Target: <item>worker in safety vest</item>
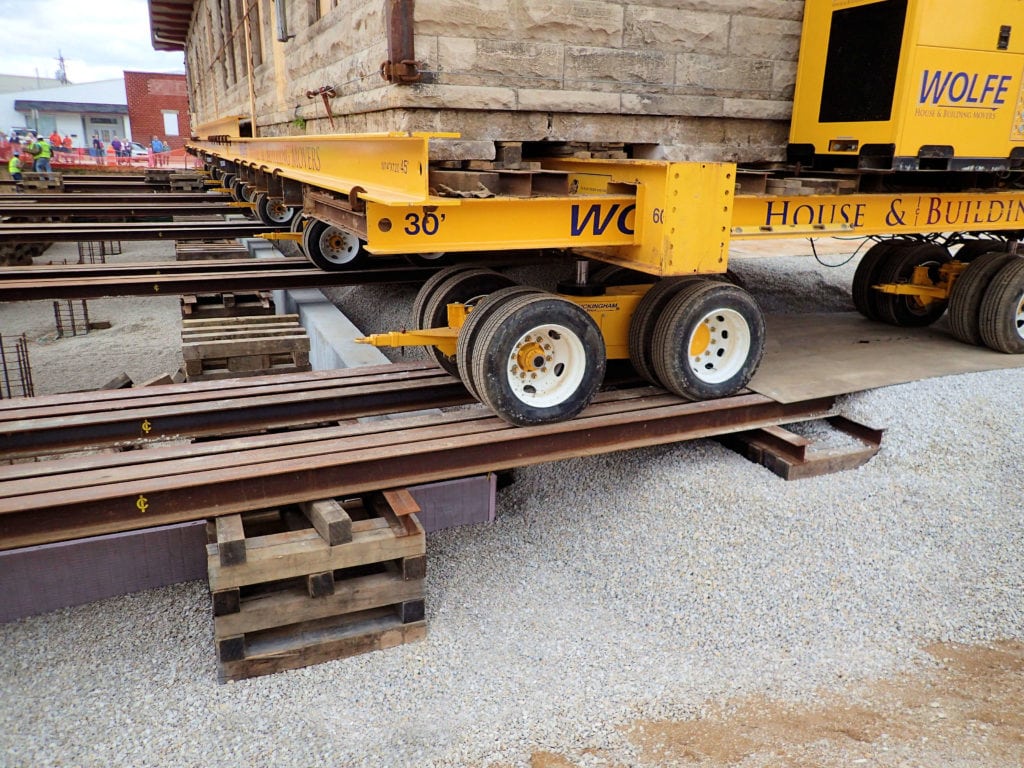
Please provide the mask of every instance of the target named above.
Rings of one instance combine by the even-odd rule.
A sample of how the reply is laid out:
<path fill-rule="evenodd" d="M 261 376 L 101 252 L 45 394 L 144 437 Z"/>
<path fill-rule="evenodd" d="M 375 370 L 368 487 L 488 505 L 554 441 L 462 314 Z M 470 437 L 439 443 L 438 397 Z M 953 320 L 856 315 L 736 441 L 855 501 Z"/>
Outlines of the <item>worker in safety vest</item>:
<path fill-rule="evenodd" d="M 35 156 L 34 169 L 37 172 L 53 172 L 50 163 L 53 152 L 52 148 L 46 139 L 39 138 L 37 141 L 39 148 L 39 153 Z"/>
<path fill-rule="evenodd" d="M 16 191 L 20 191 L 20 183 L 22 179 L 20 156 L 16 150 L 12 155 L 8 163 L 8 170 L 11 177 L 15 182 Z"/>

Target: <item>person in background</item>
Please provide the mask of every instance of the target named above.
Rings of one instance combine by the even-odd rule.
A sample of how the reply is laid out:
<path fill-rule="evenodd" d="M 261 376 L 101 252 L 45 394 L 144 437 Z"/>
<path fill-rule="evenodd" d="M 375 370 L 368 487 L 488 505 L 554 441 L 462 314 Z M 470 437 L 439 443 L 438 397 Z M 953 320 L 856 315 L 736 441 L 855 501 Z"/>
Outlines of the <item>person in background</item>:
<path fill-rule="evenodd" d="M 114 136 L 110 145 L 114 153 L 116 160 L 115 162 L 119 165 L 122 163 L 123 153 L 122 143 L 118 137 Z"/>
<path fill-rule="evenodd" d="M 165 153 L 169 152 L 169 146 L 163 142 L 155 135 L 152 138 L 152 144 L 151 144 L 157 165 L 164 166 L 167 162 L 167 158 Z"/>
<path fill-rule="evenodd" d="M 47 139 L 53 151 L 61 151 L 62 147 L 62 139 L 58 131 L 55 128 Z"/>
<path fill-rule="evenodd" d="M 72 152 L 73 142 L 71 135 L 65 135 L 62 142 L 63 146 L 63 150 L 66 152 Z"/>
<path fill-rule="evenodd" d="M 15 182 L 15 188 L 16 192 L 21 192 L 21 184 L 22 178 L 20 156 L 16 150 L 8 162 L 8 170 L 11 177 Z"/>
<path fill-rule="evenodd" d="M 105 146 L 102 140 L 97 133 L 94 133 L 92 140 L 92 147 L 91 154 L 95 157 L 98 164 L 104 164 L 105 154 Z"/>

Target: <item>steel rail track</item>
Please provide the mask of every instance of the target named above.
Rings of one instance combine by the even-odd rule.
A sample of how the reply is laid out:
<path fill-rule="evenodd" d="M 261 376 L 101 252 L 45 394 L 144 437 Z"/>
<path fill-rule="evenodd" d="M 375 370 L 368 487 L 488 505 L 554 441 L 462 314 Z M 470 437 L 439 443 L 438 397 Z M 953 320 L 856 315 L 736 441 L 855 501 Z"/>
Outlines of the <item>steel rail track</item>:
<path fill-rule="evenodd" d="M 99 193 L 75 192 L 73 198 L 70 193 L 58 192 L 32 192 L 20 194 L 0 194 L 0 212 L 6 211 L 9 206 L 17 206 L 66 202 L 70 199 L 84 203 L 124 203 L 129 204 L 137 202 L 167 203 L 228 202 L 234 200 L 229 194 L 210 192 L 178 192 L 156 191 L 155 192 L 113 193 Z"/>
<path fill-rule="evenodd" d="M 123 278 L 127 277 L 178 274 L 253 271 L 306 268 L 312 270 L 317 268 L 303 256 L 283 256 L 262 258 L 243 257 L 234 259 L 190 259 L 182 261 L 101 263 L 89 264 L 32 265 L 23 267 L 0 267 L 0 284 L 7 281 L 68 280 L 89 277 Z"/>
<path fill-rule="evenodd" d="M 461 382 L 435 366 L 418 363 L 315 372 L 282 374 L 216 381 L 77 393 L 0 401 L 0 459 L 35 457 L 60 451 L 146 445 L 173 440 L 230 435 L 277 428 L 309 425 L 332 421 L 473 403 Z"/>
<path fill-rule="evenodd" d="M 194 520 L 284 504 L 354 494 L 633 448 L 662 444 L 820 417 L 833 410 L 833 397 L 783 404 L 752 393 L 714 401 L 686 402 L 651 387 L 603 393 L 576 420 L 528 428 L 512 427 L 479 405 L 438 416 L 423 416 L 245 437 L 0 467 L 0 550 Z"/>
<path fill-rule="evenodd" d="M 107 203 L 85 202 L 70 202 L 64 203 L 38 202 L 30 204 L 0 204 L 0 216 L 27 220 L 42 220 L 54 217 L 74 220 L 81 219 L 107 219 L 130 220 L 135 218 L 209 215 L 220 214 L 242 214 L 245 209 L 237 204 L 224 200 L 209 202 L 113 202 Z"/>
<path fill-rule="evenodd" d="M 241 237 L 251 237 L 274 231 L 281 231 L 282 227 L 273 227 L 260 222 L 230 222 L 226 221 L 208 222 L 198 221 L 194 222 L 128 222 L 115 224 L 87 222 L 77 223 L 56 222 L 52 223 L 0 224 L 0 243 L 52 242 L 59 241 L 144 240 L 196 240 Z"/>
<path fill-rule="evenodd" d="M 423 281 L 436 271 L 436 267 L 417 267 L 407 264 L 395 266 L 396 262 L 389 260 L 390 265 L 360 270 L 327 272 L 308 267 L 260 269 L 255 267 L 220 272 L 211 267 L 198 271 L 169 274 L 139 274 L 37 278 L 30 276 L 14 279 L 0 279 L 0 301 L 22 301 L 48 299 L 85 299 L 102 297 L 172 295 L 342 285 L 359 285 L 389 283 L 414 283 Z"/>

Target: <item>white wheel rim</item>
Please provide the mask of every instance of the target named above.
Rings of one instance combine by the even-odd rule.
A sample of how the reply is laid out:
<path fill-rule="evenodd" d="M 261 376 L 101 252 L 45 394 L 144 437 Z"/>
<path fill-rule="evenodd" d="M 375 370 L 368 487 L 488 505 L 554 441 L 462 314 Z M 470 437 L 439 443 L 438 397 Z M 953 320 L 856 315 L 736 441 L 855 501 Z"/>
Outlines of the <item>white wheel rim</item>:
<path fill-rule="evenodd" d="M 266 204 L 266 210 L 269 218 L 276 223 L 288 223 L 292 217 L 293 209 L 286 206 L 279 201 L 270 201 L 268 200 Z"/>
<path fill-rule="evenodd" d="M 692 372 L 697 379 L 709 384 L 721 383 L 730 379 L 742 369 L 749 357 L 751 346 L 751 333 L 747 322 L 740 312 L 730 309 L 719 309 L 708 313 L 695 327 L 687 342 L 689 364 Z"/>
<path fill-rule="evenodd" d="M 442 259 L 445 257 L 447 252 L 432 252 L 430 253 L 422 253 L 418 254 L 419 258 L 428 261 L 434 261 Z"/>
<path fill-rule="evenodd" d="M 1024 293 L 1019 298 L 1015 314 L 1014 322 L 1017 335 L 1024 340 Z"/>
<path fill-rule="evenodd" d="M 328 227 L 319 237 L 320 252 L 325 260 L 334 264 L 348 264 L 356 258 L 360 250 L 360 239 L 355 235 L 335 227 Z"/>
<path fill-rule="evenodd" d="M 506 367 L 507 381 L 512 392 L 521 402 L 540 408 L 556 406 L 572 398 L 579 388 L 584 376 L 587 362 L 584 344 L 574 331 L 560 324 L 545 324 L 534 328 L 521 336 L 513 346 L 508 357 Z"/>

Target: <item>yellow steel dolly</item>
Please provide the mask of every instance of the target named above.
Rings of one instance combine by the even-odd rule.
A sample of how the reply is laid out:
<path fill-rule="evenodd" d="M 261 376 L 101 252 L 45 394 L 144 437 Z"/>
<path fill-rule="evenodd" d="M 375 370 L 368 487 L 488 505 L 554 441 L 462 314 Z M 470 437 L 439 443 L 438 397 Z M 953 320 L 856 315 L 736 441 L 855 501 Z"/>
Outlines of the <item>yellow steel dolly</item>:
<path fill-rule="evenodd" d="M 644 378 L 686 398 L 705 399 L 733 394 L 748 383 L 763 355 L 765 331 L 761 310 L 747 291 L 725 279 L 730 240 L 842 234 L 883 237 L 862 258 L 853 282 L 854 305 L 867 317 L 898 325 L 927 325 L 950 307 L 953 332 L 963 340 L 1006 352 L 1024 352 L 1024 261 L 1014 256 L 1013 233 L 1024 228 L 1024 192 L 1006 188 L 966 192 L 781 195 L 737 193 L 737 168 L 730 163 L 545 159 L 518 196 L 454 197 L 434 193 L 428 159 L 429 135 L 386 134 L 265 139 L 227 139 L 193 144 L 192 150 L 255 204 L 263 220 L 271 211 L 305 223 L 295 235 L 312 261 L 323 269 L 348 269 L 377 254 L 414 254 L 427 259 L 449 252 L 508 251 L 561 248 L 579 257 L 576 280 L 561 284 L 557 295 L 516 286 L 496 271 L 469 266 L 447 267 L 422 286 L 414 307 L 415 330 L 374 335 L 363 341 L 380 346 L 424 345 L 482 401 L 511 423 L 526 425 L 570 419 L 588 404 L 601 384 L 607 359 L 629 359 Z M 946 247 L 924 236 L 947 233 L 986 233 L 955 260 Z M 588 259 L 619 267 L 618 275 L 589 275 Z"/>

